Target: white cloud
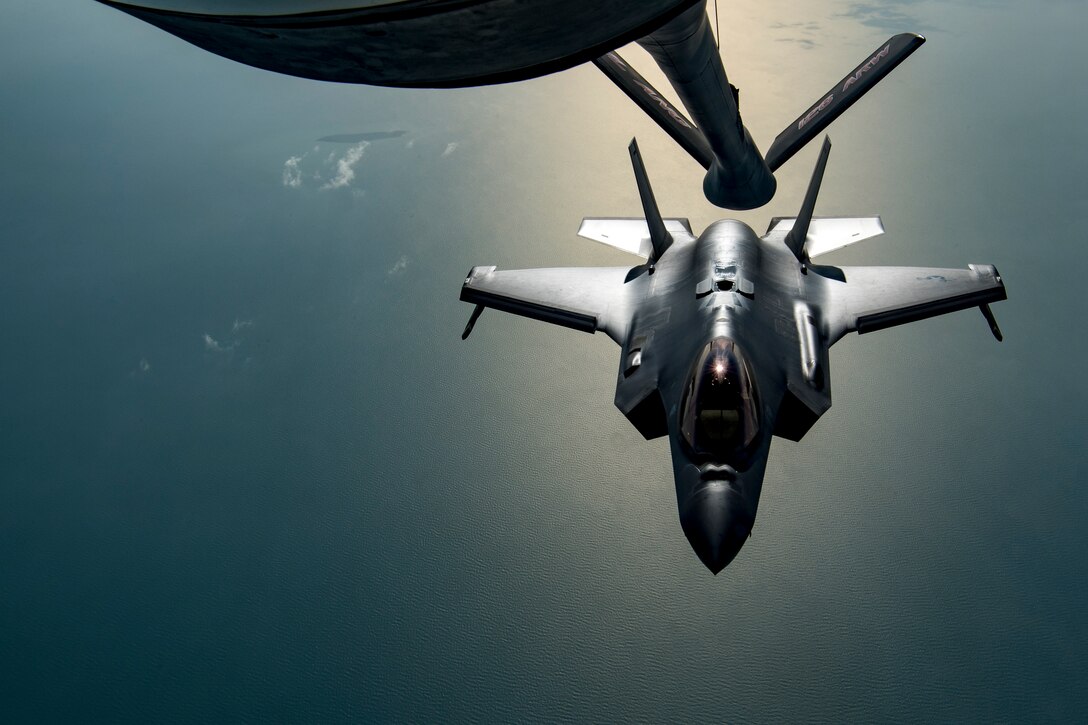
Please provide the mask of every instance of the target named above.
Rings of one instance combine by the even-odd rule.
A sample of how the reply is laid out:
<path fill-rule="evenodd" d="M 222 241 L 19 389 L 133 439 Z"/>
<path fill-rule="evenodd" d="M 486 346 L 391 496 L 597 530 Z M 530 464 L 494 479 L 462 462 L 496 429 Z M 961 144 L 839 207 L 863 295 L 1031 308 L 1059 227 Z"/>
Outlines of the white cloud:
<path fill-rule="evenodd" d="M 415 143 L 414 139 L 411 139 L 406 142 L 405 147 L 409 149 L 413 148 Z"/>
<path fill-rule="evenodd" d="M 228 351 L 234 346 L 230 345 L 225 346 L 216 340 L 208 333 L 204 333 L 203 337 L 206 350 L 218 353 Z"/>
<path fill-rule="evenodd" d="M 351 183 L 355 177 L 354 167 L 363 156 L 365 149 L 369 146 L 369 142 L 363 141 L 348 149 L 345 155 L 336 162 L 336 175 L 320 188 L 325 189 L 332 189 L 345 187 Z"/>
<path fill-rule="evenodd" d="M 444 158 L 449 156 L 460 146 L 459 142 L 449 142 L 441 155 Z"/>
<path fill-rule="evenodd" d="M 371 142 L 365 140 L 349 147 L 343 155 L 338 157 L 338 153 L 334 151 L 323 157 L 319 146 L 298 156 L 291 156 L 285 161 L 282 174 L 282 183 L 287 188 L 300 188 L 309 178 L 319 185 L 320 190 L 327 190 L 348 187 L 355 179 L 356 173 L 355 169 Z M 319 167 L 331 167 L 331 178 L 325 179 Z M 306 159 L 313 154 L 316 158 L 307 164 Z M 311 170 L 316 165 L 320 170 Z"/>
<path fill-rule="evenodd" d="M 282 176 L 283 186 L 291 188 L 297 188 L 301 186 L 302 182 L 302 174 L 299 166 L 304 156 L 292 156 L 285 162 Z"/>
<path fill-rule="evenodd" d="M 149 375 L 151 370 L 151 366 L 149 362 L 146 358 L 141 358 L 136 368 L 130 371 L 129 376 L 131 378 L 143 377 Z"/>
<path fill-rule="evenodd" d="M 392 276 L 402 273 L 408 266 L 410 261 L 406 255 L 402 255 L 387 272 L 387 275 Z"/>
<path fill-rule="evenodd" d="M 254 326 L 253 320 L 235 317 L 231 325 L 229 333 L 217 339 L 207 332 L 203 333 L 202 337 L 205 350 L 209 355 L 205 358 L 210 360 L 213 356 L 227 364 L 234 365 L 237 361 L 237 356 L 243 345 L 244 331 Z"/>

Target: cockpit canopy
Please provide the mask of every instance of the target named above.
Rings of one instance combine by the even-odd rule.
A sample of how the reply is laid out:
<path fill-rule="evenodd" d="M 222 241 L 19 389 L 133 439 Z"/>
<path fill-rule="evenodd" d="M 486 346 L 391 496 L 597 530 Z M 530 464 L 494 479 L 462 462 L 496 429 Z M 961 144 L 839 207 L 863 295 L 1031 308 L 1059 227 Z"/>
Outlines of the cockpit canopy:
<path fill-rule="evenodd" d="M 759 433 L 759 405 L 755 385 L 746 361 L 733 341 L 723 336 L 710 342 L 697 357 L 683 394 L 680 409 L 680 431 L 684 441 L 697 458 L 728 464 L 740 469 L 747 468 Z"/>

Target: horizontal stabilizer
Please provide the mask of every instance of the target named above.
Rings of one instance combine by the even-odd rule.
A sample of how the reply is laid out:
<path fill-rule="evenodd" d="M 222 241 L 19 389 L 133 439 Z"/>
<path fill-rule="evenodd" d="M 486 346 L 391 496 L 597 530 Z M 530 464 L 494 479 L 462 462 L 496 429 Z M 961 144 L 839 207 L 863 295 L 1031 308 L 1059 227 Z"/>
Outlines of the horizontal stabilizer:
<path fill-rule="evenodd" d="M 583 219 L 577 234 L 584 238 L 611 246 L 622 251 L 630 253 L 645 259 L 649 259 L 653 251 L 648 224 L 644 218 L 587 218 Z M 666 230 L 676 239 L 694 239 L 688 219 L 663 219 Z"/>
<path fill-rule="evenodd" d="M 773 171 L 777 169 L 805 145 L 819 134 L 833 121 L 925 42 L 925 38 L 917 34 L 903 33 L 893 37 L 872 53 L 857 67 L 789 126 L 778 135 L 766 155 L 767 166 Z"/>
<path fill-rule="evenodd" d="M 707 141 L 699 129 L 615 52 L 610 52 L 594 60 L 594 64 L 686 151 L 705 168 L 709 169 L 714 159 L 713 153 Z"/>
<path fill-rule="evenodd" d="M 880 217 L 814 217 L 810 222 L 804 248 L 810 258 L 883 234 L 884 228 Z M 771 220 L 765 239 L 784 239 L 794 227 L 796 219 L 788 217 L 777 217 Z"/>

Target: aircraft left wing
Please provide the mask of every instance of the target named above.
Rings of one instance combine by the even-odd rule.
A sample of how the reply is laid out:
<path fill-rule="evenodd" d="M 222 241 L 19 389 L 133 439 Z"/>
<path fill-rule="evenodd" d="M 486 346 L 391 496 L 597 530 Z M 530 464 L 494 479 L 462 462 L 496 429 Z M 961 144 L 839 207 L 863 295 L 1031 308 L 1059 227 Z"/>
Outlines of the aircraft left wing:
<path fill-rule="evenodd" d="M 1006 299 L 1006 292 L 1000 273 L 991 265 L 969 265 L 968 269 L 913 268 L 905 267 L 851 267 L 829 268 L 836 271 L 833 275 L 826 275 L 828 288 L 825 308 L 831 345 L 851 330 L 862 334 L 972 307 L 981 307 L 996 337 L 1001 339 L 987 304 Z M 810 272 L 820 274 L 820 268 L 814 266 Z"/>
<path fill-rule="evenodd" d="M 551 268 L 516 270 L 498 270 L 493 266 L 479 266 L 470 269 L 461 291 L 460 300 L 478 305 L 463 337 L 467 336 L 483 308 L 487 307 L 590 333 L 601 330 L 618 342 L 621 338 L 628 319 L 625 283 L 630 267 L 595 268 Z"/>

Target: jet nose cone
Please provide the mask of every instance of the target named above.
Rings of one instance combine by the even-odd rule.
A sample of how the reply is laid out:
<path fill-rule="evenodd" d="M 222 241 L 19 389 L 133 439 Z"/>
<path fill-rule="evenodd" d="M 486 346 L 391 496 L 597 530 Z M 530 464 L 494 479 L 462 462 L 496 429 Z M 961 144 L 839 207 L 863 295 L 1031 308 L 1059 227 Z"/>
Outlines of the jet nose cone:
<path fill-rule="evenodd" d="M 752 529 L 753 520 L 748 514 L 740 496 L 728 482 L 713 481 L 700 486 L 688 500 L 686 505 L 681 511 L 681 525 L 693 549 L 705 566 L 715 575 L 733 560 L 749 536 Z"/>

